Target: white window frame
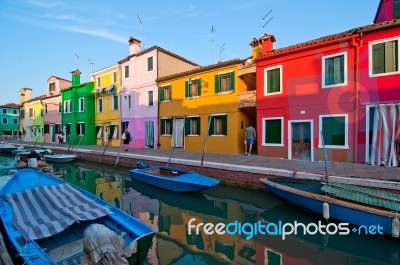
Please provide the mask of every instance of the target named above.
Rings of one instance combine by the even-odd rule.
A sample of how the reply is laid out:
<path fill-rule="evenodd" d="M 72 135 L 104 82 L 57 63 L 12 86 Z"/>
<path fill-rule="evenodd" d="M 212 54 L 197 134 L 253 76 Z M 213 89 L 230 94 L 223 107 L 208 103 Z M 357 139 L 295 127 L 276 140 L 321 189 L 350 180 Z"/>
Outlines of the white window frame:
<path fill-rule="evenodd" d="M 269 117 L 267 118 L 262 118 L 262 146 L 272 146 L 283 147 L 284 145 L 284 117 Z M 267 121 L 268 120 L 281 120 L 281 143 L 277 144 L 266 143 L 265 132 L 266 128 L 265 127 L 265 121 Z"/>
<path fill-rule="evenodd" d="M 282 75 L 283 69 L 282 71 L 283 67 L 282 65 L 279 65 L 270 67 L 264 69 L 264 96 L 269 96 L 273 95 L 282 94 L 283 92 Z M 267 76 L 268 71 L 275 70 L 275 69 L 279 69 L 280 75 L 280 91 L 278 92 L 268 93 L 268 83 Z"/>
<path fill-rule="evenodd" d="M 381 40 L 372 41 L 368 43 L 368 61 L 369 73 L 369 77 L 376 77 L 383 76 L 400 74 L 400 37 L 392 37 L 394 38 L 379 39 Z M 397 40 L 397 49 L 398 47 L 397 54 L 398 55 L 397 62 L 398 66 L 397 64 L 398 71 L 396 72 L 392 72 L 376 74 L 373 74 L 373 60 L 372 46 L 376 44 L 392 41 L 393 41 Z"/>
<path fill-rule="evenodd" d="M 189 125 L 191 121 L 193 119 L 200 119 L 200 115 L 194 115 L 190 116 L 186 116 L 187 119 L 189 119 Z M 196 128 L 198 129 L 198 134 L 193 134 L 189 132 L 188 135 L 185 136 L 196 136 L 196 137 L 200 136 L 200 128 Z M 190 126 L 189 126 L 190 128 L 192 127 Z"/>
<path fill-rule="evenodd" d="M 85 123 L 83 122 L 78 122 L 77 125 L 79 129 L 79 134 L 77 135 L 82 136 L 86 135 L 84 134 L 82 134 L 82 126 L 85 127 Z M 86 128 L 85 129 L 86 131 Z"/>
<path fill-rule="evenodd" d="M 154 92 L 153 90 L 149 90 L 147 94 L 148 94 L 148 99 L 147 106 L 149 107 L 153 107 L 154 105 Z M 152 105 L 150 105 L 150 93 L 152 96 Z"/>
<path fill-rule="evenodd" d="M 84 112 L 84 97 L 82 97 L 78 99 L 79 107 L 78 111 L 80 112 Z"/>
<path fill-rule="evenodd" d="M 341 52 L 339 53 L 331 54 L 326 56 L 322 56 L 321 60 L 322 62 L 322 67 L 321 80 L 322 82 L 321 87 L 323 88 L 327 88 L 338 87 L 347 85 L 348 81 L 348 67 L 347 52 Z M 339 56 L 343 56 L 344 58 L 344 82 L 339 84 L 327 85 L 325 85 L 325 63 L 326 59 L 329 59 L 333 57 L 337 57 Z"/>
<path fill-rule="evenodd" d="M 65 100 L 64 103 L 64 113 L 71 113 L 71 100 Z"/>
<path fill-rule="evenodd" d="M 327 117 L 345 117 L 345 142 L 344 146 L 332 145 L 325 145 L 325 148 L 336 149 L 349 149 L 348 138 L 349 140 L 348 121 L 348 114 L 329 114 L 327 115 L 319 115 L 319 123 L 318 140 L 319 138 L 318 148 L 323 148 L 321 135 L 322 129 L 322 118 Z"/>
<path fill-rule="evenodd" d="M 147 56 L 146 62 L 147 68 L 147 72 L 151 72 L 154 71 L 154 63 L 155 59 L 154 61 L 154 56 L 149 56 L 148 58 Z M 152 59 L 152 69 L 150 70 L 148 70 L 149 66 L 149 59 L 152 58 L 151 61 Z"/>

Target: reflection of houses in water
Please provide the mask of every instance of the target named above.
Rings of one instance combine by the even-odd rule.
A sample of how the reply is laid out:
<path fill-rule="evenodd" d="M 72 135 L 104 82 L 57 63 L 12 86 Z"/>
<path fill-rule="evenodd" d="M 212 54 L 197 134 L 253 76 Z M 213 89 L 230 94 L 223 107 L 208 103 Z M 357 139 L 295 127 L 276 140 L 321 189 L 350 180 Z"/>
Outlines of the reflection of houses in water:
<path fill-rule="evenodd" d="M 74 185 L 79 187 L 93 194 L 96 194 L 96 180 L 98 175 L 95 171 L 82 169 L 73 164 L 67 163 L 53 163 L 52 166 L 53 170 L 52 174 L 57 175 L 63 178 L 63 180 Z"/>
<path fill-rule="evenodd" d="M 121 188 L 122 184 L 120 178 L 100 177 L 95 179 L 96 185 L 96 195 L 112 205 L 116 205 L 113 203 L 118 201 L 116 200 L 122 195 Z M 115 206 L 119 207 L 119 204 Z"/>

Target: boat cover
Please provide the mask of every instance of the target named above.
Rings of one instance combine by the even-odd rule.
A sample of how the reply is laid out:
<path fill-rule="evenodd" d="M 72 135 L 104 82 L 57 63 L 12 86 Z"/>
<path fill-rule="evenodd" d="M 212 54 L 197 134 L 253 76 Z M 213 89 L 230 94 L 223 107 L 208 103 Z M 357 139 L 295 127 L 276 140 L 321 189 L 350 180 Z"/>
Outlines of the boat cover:
<path fill-rule="evenodd" d="M 75 222 L 82 221 L 93 220 L 111 214 L 111 211 L 92 200 L 65 182 L 64 184 L 48 186 L 38 186 L 37 188 L 4 195 L 5 199 L 11 204 L 13 212 L 13 226 L 21 233 L 25 240 L 34 240 L 48 237 L 56 234 L 67 228 Z"/>

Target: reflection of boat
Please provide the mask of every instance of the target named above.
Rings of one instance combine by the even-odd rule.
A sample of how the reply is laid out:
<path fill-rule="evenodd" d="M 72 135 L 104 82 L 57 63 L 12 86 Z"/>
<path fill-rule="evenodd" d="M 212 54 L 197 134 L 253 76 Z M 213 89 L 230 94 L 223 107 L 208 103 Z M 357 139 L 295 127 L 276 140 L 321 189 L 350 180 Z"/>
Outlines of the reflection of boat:
<path fill-rule="evenodd" d="M 164 189 L 179 192 L 189 192 L 205 190 L 220 183 L 219 181 L 209 177 L 193 172 L 185 170 L 167 167 L 159 166 L 150 166 L 152 167 L 141 168 L 137 168 L 129 170 L 131 177 L 135 180 Z"/>
<path fill-rule="evenodd" d="M 1 143 L 0 146 L 0 153 L 10 153 L 12 150 L 16 150 L 18 147 L 16 145 L 7 143 Z"/>
<path fill-rule="evenodd" d="M 44 155 L 45 160 L 51 162 L 55 162 L 66 163 L 74 161 L 77 157 L 76 155 L 64 154 L 51 154 L 47 155 Z"/>
<path fill-rule="evenodd" d="M 400 246 L 395 239 L 390 240 L 386 237 L 360 235 L 353 233 L 346 235 L 335 234 L 335 235 L 324 234 L 304 235 L 301 231 L 294 235 L 287 235 L 284 241 L 280 235 L 264 235 L 258 234 L 255 239 L 257 248 L 264 248 L 264 251 L 259 251 L 264 255 L 280 259 L 281 263 L 277 259 L 278 264 L 296 264 L 301 260 L 306 264 L 348 264 L 350 259 L 352 264 L 399 264 L 400 256 Z M 289 223 L 293 224 L 297 221 L 306 225 L 318 223 L 319 219 L 317 216 L 307 214 L 303 210 L 286 203 L 269 209 L 260 214 L 264 225 L 270 224 Z M 323 222 L 324 225 L 328 224 Z"/>
<path fill-rule="evenodd" d="M 317 213 L 343 222 L 347 222 L 359 226 L 371 227 L 373 226 L 377 227 L 378 225 L 382 227 L 381 231 L 386 234 L 390 235 L 399 236 L 399 229 L 397 209 L 400 195 L 379 191 L 379 193 L 367 188 L 363 188 L 362 192 L 357 186 L 345 184 L 336 185 L 326 184 L 316 181 L 309 180 L 293 179 L 272 178 L 268 179 L 260 179 L 267 189 L 282 199 L 290 203 Z M 390 197 L 388 204 L 392 205 L 396 208 L 388 209 L 377 206 L 381 203 L 386 205 L 382 198 L 386 196 Z M 320 189 L 325 189 L 328 187 L 333 193 L 333 189 L 337 187 L 341 187 L 345 189 L 336 191 L 334 196 L 330 196 Z M 362 201 L 368 202 L 377 201 L 380 202 L 374 206 L 361 203 Z M 350 199 L 359 200 L 360 202 L 350 201 Z M 340 199 L 343 195 L 347 199 Z"/>
<path fill-rule="evenodd" d="M 30 149 L 26 149 L 22 146 L 21 146 L 16 149 L 11 151 L 11 154 L 16 155 L 20 153 L 24 153 L 29 154 Z M 46 150 L 42 149 L 35 149 L 35 152 L 39 154 L 45 154 L 46 152 Z"/>
<path fill-rule="evenodd" d="M 32 264 L 79 264 L 81 259 L 84 255 L 83 246 L 87 247 L 86 242 L 87 238 L 83 238 L 83 234 L 95 230 L 93 224 L 102 224 L 109 229 L 101 230 L 106 232 L 110 229 L 117 234 L 118 241 L 113 242 L 116 247 L 129 257 L 131 264 L 141 263 L 145 261 L 148 251 L 151 245 L 154 232 L 151 228 L 127 214 L 86 191 L 51 176 L 35 170 L 28 169 L 18 171 L 4 186 L 0 192 L 0 212 L 4 231 L 13 249 L 14 254 L 24 260 L 17 263 Z M 91 242 L 103 251 L 103 246 L 97 245 L 98 241 Z M 108 254 L 112 256 L 115 251 L 111 250 Z M 97 234 L 99 238 L 103 234 Z M 96 253 L 102 255 L 105 253 Z"/>

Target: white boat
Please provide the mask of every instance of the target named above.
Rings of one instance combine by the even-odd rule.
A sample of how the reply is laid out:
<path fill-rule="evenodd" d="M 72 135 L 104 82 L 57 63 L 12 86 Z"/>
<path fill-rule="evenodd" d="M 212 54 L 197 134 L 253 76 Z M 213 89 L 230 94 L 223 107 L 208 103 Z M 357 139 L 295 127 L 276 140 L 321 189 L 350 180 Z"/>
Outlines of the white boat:
<path fill-rule="evenodd" d="M 76 155 L 66 154 L 48 154 L 50 155 L 45 155 L 43 156 L 46 161 L 51 162 L 55 162 L 66 163 L 74 161 L 77 157 Z"/>
<path fill-rule="evenodd" d="M 9 153 L 13 150 L 15 150 L 19 147 L 13 144 L 5 143 L 1 143 L 0 146 L 0 153 Z"/>

